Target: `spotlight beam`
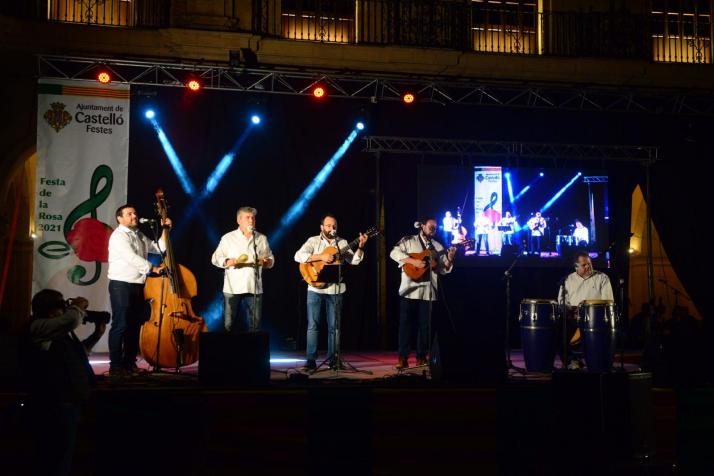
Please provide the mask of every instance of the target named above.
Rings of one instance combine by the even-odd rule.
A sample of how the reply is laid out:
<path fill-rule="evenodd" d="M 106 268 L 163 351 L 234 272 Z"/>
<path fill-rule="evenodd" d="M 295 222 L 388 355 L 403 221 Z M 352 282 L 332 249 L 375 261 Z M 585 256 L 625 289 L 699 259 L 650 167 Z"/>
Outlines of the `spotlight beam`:
<path fill-rule="evenodd" d="M 542 175 L 538 175 L 530 182 L 514 197 L 513 201 L 515 202 L 531 189 L 534 184 L 543 177 Z"/>
<path fill-rule="evenodd" d="M 327 180 L 334 169 L 340 160 L 345 154 L 358 135 L 358 131 L 355 128 L 349 135 L 338 149 L 332 156 L 298 198 L 283 216 L 280 221 L 277 229 L 268 235 L 272 237 L 270 241 L 270 245 L 272 249 L 276 249 L 287 232 L 304 213 L 311 201 Z"/>
<path fill-rule="evenodd" d="M 575 176 L 554 195 L 539 211 L 543 212 L 547 210 L 564 194 L 566 190 L 572 186 L 582 175 L 579 171 Z"/>
<path fill-rule="evenodd" d="M 243 144 L 254 127 L 248 127 L 241 135 L 232 147 L 229 152 L 225 154 L 209 176 L 201 192 L 198 196 L 193 197 L 194 199 L 184 213 L 184 215 L 173 233 L 180 237 L 193 216 L 196 212 L 200 211 L 203 202 L 213 193 L 232 164 Z M 211 240 L 218 241 L 218 235 L 209 231 Z"/>
<path fill-rule="evenodd" d="M 151 117 L 150 120 L 157 134 L 159 140 L 167 156 L 172 167 L 178 178 L 182 188 L 187 195 L 194 196 L 196 192 L 193 184 L 181 161 L 168 138 L 159 124 L 155 117 Z"/>
<path fill-rule="evenodd" d="M 195 198 L 196 194 L 196 190 L 186 170 L 168 138 L 155 117 L 151 117 L 150 120 L 160 142 L 164 150 L 184 192 L 191 198 Z M 215 242 L 218 240 L 218 234 L 213 225 L 202 215 L 206 232 L 211 240 Z M 177 228 L 178 232 L 182 228 Z"/>

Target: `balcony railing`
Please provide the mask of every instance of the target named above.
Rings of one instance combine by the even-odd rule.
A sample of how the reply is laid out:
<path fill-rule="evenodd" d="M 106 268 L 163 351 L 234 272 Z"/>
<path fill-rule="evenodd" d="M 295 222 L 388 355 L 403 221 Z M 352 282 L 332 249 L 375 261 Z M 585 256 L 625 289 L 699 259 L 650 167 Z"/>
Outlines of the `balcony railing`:
<path fill-rule="evenodd" d="M 168 27 L 170 22 L 170 0 L 24 0 L 22 1 L 9 1 L 0 8 L 0 13 L 18 17 L 57 22 L 104 26 L 129 27 Z"/>
<path fill-rule="evenodd" d="M 254 29 L 256 33 L 296 40 L 317 41 L 327 43 L 353 43 L 444 48 L 500 54 L 630 58 L 677 62 L 712 63 L 712 27 L 709 14 L 699 14 L 695 17 L 680 14 L 665 21 L 659 14 L 642 15 L 625 11 L 603 12 L 536 12 L 535 3 L 494 4 L 486 2 L 439 0 L 254 0 Z"/>
<path fill-rule="evenodd" d="M 663 62 L 714 64 L 712 13 L 709 1 L 699 0 L 691 12 L 667 10 L 668 3 L 657 2 L 657 9 L 648 14 L 637 14 L 626 11 L 598 12 L 538 12 L 535 0 L 499 2 L 480 0 L 250 0 L 251 22 L 241 21 L 239 26 L 234 11 L 230 20 L 237 25 L 231 29 L 245 28 L 256 34 L 312 42 L 445 48 L 462 51 L 517 55 L 549 55 L 553 56 L 631 58 Z M 0 13 L 22 17 L 60 22 L 123 27 L 168 27 L 171 21 L 170 12 L 171 0 L 17 0 L 0 3 Z M 237 1 L 231 0 L 232 11 L 236 9 Z"/>

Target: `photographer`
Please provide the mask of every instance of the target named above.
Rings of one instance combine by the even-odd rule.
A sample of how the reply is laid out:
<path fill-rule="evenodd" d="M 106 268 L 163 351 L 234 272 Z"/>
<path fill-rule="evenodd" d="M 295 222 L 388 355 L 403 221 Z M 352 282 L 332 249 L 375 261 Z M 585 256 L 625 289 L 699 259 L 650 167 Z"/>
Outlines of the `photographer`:
<path fill-rule="evenodd" d="M 82 403 L 87 400 L 90 387 L 95 384 L 95 377 L 88 359 L 89 352 L 106 330 L 106 323 L 101 319 L 96 319 L 94 333 L 81 342 L 73 332 L 87 316 L 88 300 L 78 297 L 66 302 L 58 291 L 46 289 L 36 293 L 32 300 L 32 314 L 29 325 L 28 338 L 24 359 L 25 377 L 30 391 L 29 408 L 36 445 L 36 474 L 70 474 L 72 458 Z"/>

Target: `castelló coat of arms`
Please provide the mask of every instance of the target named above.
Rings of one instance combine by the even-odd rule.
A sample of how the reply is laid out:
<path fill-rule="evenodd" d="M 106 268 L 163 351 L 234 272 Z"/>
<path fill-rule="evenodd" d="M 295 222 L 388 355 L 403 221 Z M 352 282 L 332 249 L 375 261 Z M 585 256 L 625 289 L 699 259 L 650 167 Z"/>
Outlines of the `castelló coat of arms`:
<path fill-rule="evenodd" d="M 72 118 L 71 114 L 65 110 L 65 105 L 62 103 L 56 102 L 51 104 L 51 109 L 46 111 L 43 117 L 56 132 L 58 132 L 68 124 L 71 122 Z"/>

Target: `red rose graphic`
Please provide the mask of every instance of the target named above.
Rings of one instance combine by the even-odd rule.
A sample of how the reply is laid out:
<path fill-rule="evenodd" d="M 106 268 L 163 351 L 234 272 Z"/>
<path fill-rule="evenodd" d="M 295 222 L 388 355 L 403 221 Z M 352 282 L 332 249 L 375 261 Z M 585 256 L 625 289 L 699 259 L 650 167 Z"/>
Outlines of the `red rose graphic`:
<path fill-rule="evenodd" d="M 84 218 L 77 221 L 67 236 L 67 240 L 80 260 L 90 262 L 95 261 L 104 262 L 108 262 L 108 244 L 110 236 L 113 230 L 107 225 L 93 218 Z"/>

